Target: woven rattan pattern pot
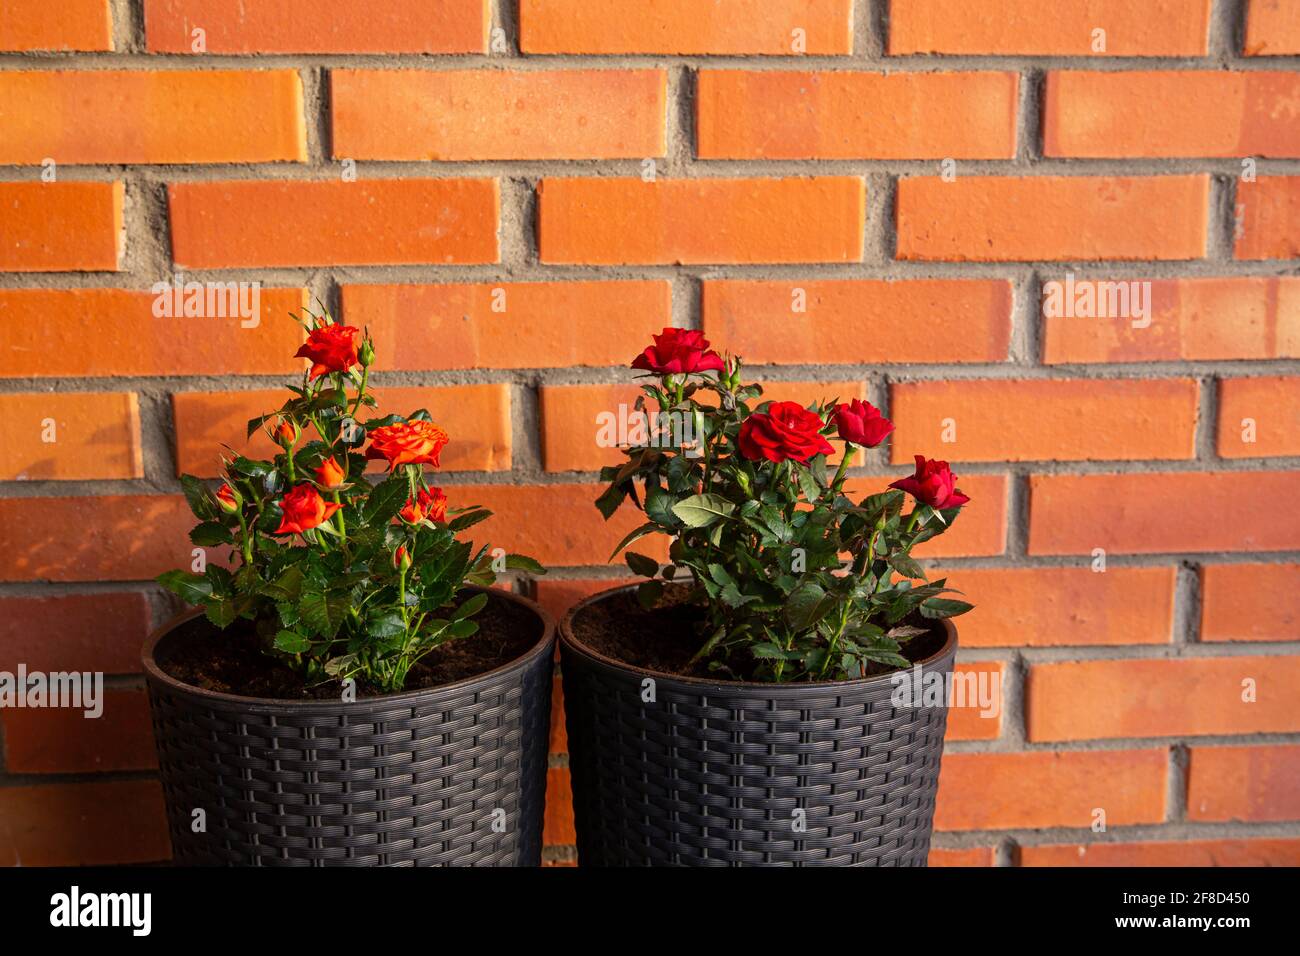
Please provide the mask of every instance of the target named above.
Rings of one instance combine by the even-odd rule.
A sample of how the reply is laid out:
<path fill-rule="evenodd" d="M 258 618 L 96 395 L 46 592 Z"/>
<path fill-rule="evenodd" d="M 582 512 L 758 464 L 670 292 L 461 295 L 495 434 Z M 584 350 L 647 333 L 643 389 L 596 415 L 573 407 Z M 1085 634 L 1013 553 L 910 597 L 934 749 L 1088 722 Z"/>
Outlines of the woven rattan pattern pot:
<path fill-rule="evenodd" d="M 579 862 L 583 866 L 725 866 L 756 865 L 925 866 L 928 853 L 947 712 L 945 707 L 894 708 L 890 700 L 895 685 L 888 675 L 847 682 L 811 684 L 726 683 L 679 678 L 623 664 L 596 652 L 575 640 L 572 623 L 587 605 L 629 588 L 601 593 L 574 607 L 561 623 L 561 658 Z M 922 663 L 925 672 L 950 673 L 957 646 L 956 628 L 944 621 L 947 640 L 939 652 Z M 654 679 L 655 702 L 642 702 L 643 680 Z"/>
<path fill-rule="evenodd" d="M 328 701 L 269 701 L 206 691 L 179 682 L 157 667 L 171 642 L 183 640 L 188 628 L 211 626 L 194 611 L 155 632 L 144 647 L 144 662 L 174 858 L 182 864 L 267 866 L 386 865 L 534 866 L 540 863 L 555 627 L 552 618 L 530 601 L 495 589 L 493 596 L 521 604 L 538 617 L 539 639 L 524 656 L 491 672 L 442 686 L 344 703 Z M 193 833 L 193 810 L 204 810 L 207 832 Z"/>

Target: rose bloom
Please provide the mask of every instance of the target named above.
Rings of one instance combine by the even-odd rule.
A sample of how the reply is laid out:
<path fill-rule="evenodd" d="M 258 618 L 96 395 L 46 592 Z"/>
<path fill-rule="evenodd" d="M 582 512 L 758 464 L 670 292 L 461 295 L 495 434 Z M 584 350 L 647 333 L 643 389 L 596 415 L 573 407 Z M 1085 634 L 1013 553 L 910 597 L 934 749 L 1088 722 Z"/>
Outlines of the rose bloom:
<path fill-rule="evenodd" d="M 340 504 L 326 501 L 312 484 L 303 483 L 296 486 L 283 497 L 280 502 L 283 513 L 280 525 L 271 533 L 276 534 L 301 533 L 319 526 L 341 508 Z"/>
<path fill-rule="evenodd" d="M 956 478 L 946 461 L 929 460 L 920 455 L 915 455 L 915 474 L 893 482 L 888 487 L 902 490 L 912 495 L 919 501 L 939 510 L 960 507 L 971 500 L 960 492 L 955 488 Z"/>
<path fill-rule="evenodd" d="M 849 404 L 836 404 L 833 415 L 840 439 L 868 448 L 878 446 L 895 428 L 891 421 L 883 417 L 878 409 L 868 402 L 853 399 Z"/>
<path fill-rule="evenodd" d="M 235 498 L 235 493 L 229 483 L 223 483 L 218 490 L 215 497 L 222 508 L 229 513 L 233 513 L 239 509 L 239 501 Z"/>
<path fill-rule="evenodd" d="M 439 487 L 431 487 L 428 491 L 420 489 L 415 500 L 408 498 L 405 504 L 399 512 L 399 516 L 404 522 L 415 524 L 426 518 L 435 521 L 444 521 L 446 516 L 447 498 Z"/>
<path fill-rule="evenodd" d="M 281 445 L 287 448 L 295 444 L 299 436 L 299 431 L 294 423 L 286 419 L 280 418 L 273 431 L 274 439 Z"/>
<path fill-rule="evenodd" d="M 773 462 L 780 462 L 789 459 L 805 463 L 817 454 L 830 454 L 835 450 L 819 432 L 824 425 L 820 416 L 793 402 L 774 402 L 769 405 L 767 413 L 755 412 L 742 422 L 738 438 L 740 452 L 746 459 L 755 460 L 766 459 Z"/>
<path fill-rule="evenodd" d="M 633 360 L 630 367 L 656 373 L 661 375 L 699 372 L 724 369 L 723 359 L 714 351 L 710 351 L 708 342 L 701 331 L 666 328 L 661 333 L 653 336 L 655 344 L 647 348 Z"/>
<path fill-rule="evenodd" d="M 309 377 L 313 380 L 324 374 L 332 372 L 345 372 L 359 361 L 356 337 L 360 330 L 350 326 L 328 325 L 310 331 L 306 343 L 301 346 L 295 356 L 309 359 L 312 363 Z"/>
<path fill-rule="evenodd" d="M 389 470 L 405 464 L 429 464 L 439 468 L 439 454 L 449 441 L 448 433 L 432 422 L 420 420 L 378 427 L 368 433 L 372 443 L 364 455 L 368 459 L 383 459 L 388 462 Z"/>
<path fill-rule="evenodd" d="M 331 456 L 323 461 L 314 471 L 314 476 L 317 483 L 327 488 L 337 488 L 343 484 L 346 474 L 335 458 Z"/>

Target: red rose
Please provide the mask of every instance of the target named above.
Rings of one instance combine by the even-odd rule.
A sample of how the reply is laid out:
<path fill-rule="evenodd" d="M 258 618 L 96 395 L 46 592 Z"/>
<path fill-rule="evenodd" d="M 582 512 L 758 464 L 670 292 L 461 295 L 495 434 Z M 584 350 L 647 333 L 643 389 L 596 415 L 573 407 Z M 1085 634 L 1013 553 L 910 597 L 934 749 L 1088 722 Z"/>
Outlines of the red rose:
<path fill-rule="evenodd" d="M 300 433 L 296 425 L 288 419 L 280 418 L 273 431 L 273 436 L 277 443 L 288 449 L 297 442 Z"/>
<path fill-rule="evenodd" d="M 415 524 L 426 518 L 435 521 L 444 521 L 446 514 L 447 498 L 440 488 L 432 487 L 427 491 L 420 489 L 415 500 L 408 498 L 405 504 L 399 512 L 399 517 L 404 521 L 411 524 Z"/>
<path fill-rule="evenodd" d="M 301 533 L 319 526 L 341 508 L 340 504 L 325 501 L 315 487 L 310 484 L 303 483 L 296 486 L 281 499 L 280 503 L 283 513 L 280 525 L 272 534 L 286 534 Z"/>
<path fill-rule="evenodd" d="M 750 460 L 766 459 L 775 463 L 789 459 L 805 463 L 817 454 L 830 454 L 835 450 L 819 432 L 825 424 L 818 415 L 793 402 L 774 402 L 769 405 L 766 413 L 753 413 L 742 423 L 738 438 L 741 455 Z"/>
<path fill-rule="evenodd" d="M 221 508 L 228 513 L 234 513 L 239 510 L 241 502 L 241 496 L 233 489 L 229 483 L 223 483 L 216 493 L 215 497 Z"/>
<path fill-rule="evenodd" d="M 404 572 L 410 568 L 412 560 L 404 544 L 399 546 L 395 551 L 393 557 L 393 563 L 394 567 Z"/>
<path fill-rule="evenodd" d="M 365 454 L 366 459 L 383 459 L 388 462 L 389 470 L 405 464 L 418 464 L 427 463 L 439 468 L 439 454 L 449 441 L 449 436 L 443 429 L 431 422 L 423 420 L 416 420 L 410 422 L 378 427 L 369 432 L 371 443 Z"/>
<path fill-rule="evenodd" d="M 314 476 L 317 483 L 327 488 L 337 488 L 343 484 L 346 474 L 334 457 L 331 456 L 323 461 L 314 471 Z"/>
<path fill-rule="evenodd" d="M 844 441 L 865 447 L 877 447 L 894 429 L 893 423 L 883 417 L 878 409 L 868 402 L 853 399 L 849 404 L 836 404 L 833 414 L 839 437 Z"/>
<path fill-rule="evenodd" d="M 929 460 L 920 455 L 915 455 L 916 466 L 915 475 L 892 482 L 888 487 L 899 489 L 912 495 L 919 501 L 939 510 L 958 507 L 967 503 L 970 499 L 955 488 L 956 477 L 951 471 L 948 463 L 944 461 Z"/>
<path fill-rule="evenodd" d="M 714 351 L 710 351 L 708 342 L 701 331 L 665 328 L 661 334 L 653 336 L 655 344 L 636 357 L 631 364 L 632 368 L 644 370 L 662 375 L 699 372 L 724 369 L 723 359 Z"/>
<path fill-rule="evenodd" d="M 356 337 L 360 330 L 351 326 L 328 325 L 311 331 L 305 344 L 301 346 L 295 356 L 309 359 L 313 363 L 309 377 L 313 380 L 328 372 L 345 372 L 359 361 Z"/>

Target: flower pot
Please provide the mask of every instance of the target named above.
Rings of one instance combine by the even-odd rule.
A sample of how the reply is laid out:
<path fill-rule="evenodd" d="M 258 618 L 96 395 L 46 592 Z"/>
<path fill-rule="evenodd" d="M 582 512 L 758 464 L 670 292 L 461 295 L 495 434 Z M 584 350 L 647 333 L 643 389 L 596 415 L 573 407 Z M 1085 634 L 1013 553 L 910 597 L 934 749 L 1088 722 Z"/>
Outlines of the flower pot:
<path fill-rule="evenodd" d="M 898 684 L 889 674 L 844 682 L 789 684 L 727 682 L 678 677 L 621 663 L 577 640 L 574 624 L 588 606 L 632 589 L 618 587 L 574 606 L 561 624 L 561 655 L 579 863 L 585 866 L 697 865 L 702 866 L 781 865 L 925 866 L 928 853 L 947 712 L 946 706 L 897 707 L 890 701 Z M 919 664 L 922 674 L 950 674 L 957 646 L 956 629 L 942 620 L 941 648 Z"/>
<path fill-rule="evenodd" d="M 181 864 L 270 866 L 381 865 L 531 866 L 539 864 L 547 761 L 555 622 L 534 602 L 494 589 L 492 598 L 522 605 L 535 619 L 538 639 L 524 655 L 490 672 L 440 686 L 346 702 L 310 700 L 267 700 L 209 691 L 177 681 L 158 665 L 196 629 L 213 627 L 196 611 L 181 616 L 152 634 L 144 648 L 145 669 L 174 858 Z"/>

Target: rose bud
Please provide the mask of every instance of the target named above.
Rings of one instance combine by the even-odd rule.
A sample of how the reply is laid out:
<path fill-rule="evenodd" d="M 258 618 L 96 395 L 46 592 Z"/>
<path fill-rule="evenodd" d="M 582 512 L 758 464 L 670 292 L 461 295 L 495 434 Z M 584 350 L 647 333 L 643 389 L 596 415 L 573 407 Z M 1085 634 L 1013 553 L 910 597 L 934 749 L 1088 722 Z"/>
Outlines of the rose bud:
<path fill-rule="evenodd" d="M 301 533 L 319 526 L 341 508 L 341 504 L 325 501 L 315 487 L 307 483 L 303 483 L 296 486 L 279 501 L 283 513 L 280 525 L 271 533 L 276 534 Z"/>
<path fill-rule="evenodd" d="M 700 331 L 679 329 L 669 327 L 653 337 L 655 344 L 647 348 L 631 362 L 631 367 L 664 375 L 702 372 L 711 370 L 724 371 L 723 358 L 715 351 L 709 350 L 709 343 Z"/>
<path fill-rule="evenodd" d="M 366 459 L 383 459 L 387 461 L 390 470 L 402 465 L 430 464 L 439 468 L 439 454 L 449 441 L 448 433 L 434 423 L 424 420 L 413 421 L 375 428 L 369 434 L 372 443 L 365 453 Z"/>
<path fill-rule="evenodd" d="M 367 336 L 363 341 L 358 353 L 359 364 L 365 369 L 373 365 L 375 357 L 375 351 L 372 340 Z"/>
<path fill-rule="evenodd" d="M 297 442 L 300 432 L 296 425 L 288 419 L 281 418 L 273 431 L 273 436 L 276 442 L 287 449 L 291 447 Z"/>
<path fill-rule="evenodd" d="M 742 456 L 750 460 L 764 459 L 778 463 L 788 459 L 805 463 L 818 454 L 831 455 L 835 450 L 819 432 L 825 426 L 820 416 L 793 402 L 772 402 L 765 413 L 755 412 L 745 419 L 738 436 L 738 444 Z"/>
<path fill-rule="evenodd" d="M 951 471 L 948 462 L 927 459 L 920 455 L 915 455 L 915 474 L 893 482 L 888 487 L 901 490 L 912 495 L 920 502 L 929 505 L 938 511 L 958 507 L 971 500 L 955 488 L 956 477 Z"/>
<path fill-rule="evenodd" d="M 393 555 L 393 566 L 403 572 L 407 571 L 412 564 L 412 560 L 405 546 L 400 544 Z"/>
<path fill-rule="evenodd" d="M 238 511 L 242 503 L 242 497 L 228 482 L 222 484 L 216 493 L 215 497 L 221 509 L 227 513 L 232 514 Z"/>
<path fill-rule="evenodd" d="M 323 461 L 314 471 L 315 480 L 323 487 L 331 489 L 337 488 L 343 484 L 346 474 L 332 455 Z"/>
<path fill-rule="evenodd" d="M 403 522 L 410 524 L 415 524 L 427 518 L 434 521 L 445 521 L 447 499 L 440 488 L 435 487 L 427 491 L 420 489 L 415 499 L 408 498 L 403 507 L 399 510 L 398 515 Z"/>
<path fill-rule="evenodd" d="M 345 372 L 359 361 L 356 337 L 361 331 L 354 327 L 329 324 L 313 330 L 309 334 L 306 342 L 294 356 L 306 358 L 312 362 L 309 378 L 314 380 L 322 375 L 333 372 Z"/>
<path fill-rule="evenodd" d="M 869 448 L 878 446 L 894 429 L 893 423 L 882 416 L 879 410 L 870 403 L 854 399 L 849 404 L 836 404 L 833 413 L 833 420 L 837 427 L 839 437 L 846 442 Z"/>

